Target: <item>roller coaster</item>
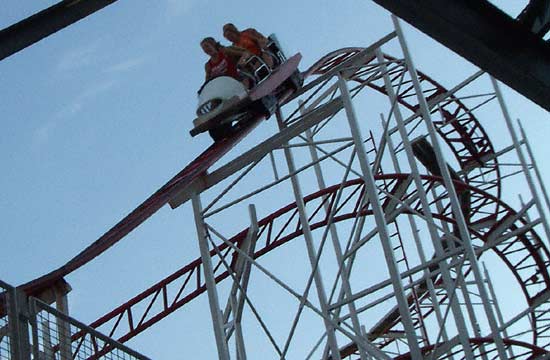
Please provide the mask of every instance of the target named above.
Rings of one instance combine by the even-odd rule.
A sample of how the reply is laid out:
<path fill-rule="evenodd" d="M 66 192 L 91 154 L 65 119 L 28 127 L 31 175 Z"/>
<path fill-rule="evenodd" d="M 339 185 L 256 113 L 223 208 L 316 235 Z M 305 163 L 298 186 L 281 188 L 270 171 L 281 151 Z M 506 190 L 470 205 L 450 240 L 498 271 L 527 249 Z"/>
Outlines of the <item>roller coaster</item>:
<path fill-rule="evenodd" d="M 106 233 L 64 265 L 43 276 L 15 288 L 1 282 L 0 359 L 144 359 L 148 358 L 123 344 L 202 296 L 207 298 L 217 354 L 220 359 L 272 358 L 289 359 L 541 359 L 550 357 L 550 228 L 546 217 L 549 201 L 526 135 L 511 121 L 497 82 L 481 70 L 449 90 L 416 69 L 398 21 L 394 18 L 395 30 L 369 46 L 344 48 L 328 53 L 300 74 L 304 84 L 278 95 L 274 115 L 268 121 L 276 122 L 278 130 L 256 145 L 228 158 L 228 153 L 253 131 L 260 131 L 265 114 L 256 111 L 237 131 L 214 143 Z M 192 206 L 200 256 L 86 325 L 65 314 L 70 287 L 65 278 L 108 250 L 167 204 L 173 208 Z M 516 309 L 505 311 L 499 304 L 499 284 L 491 280 L 497 273 L 505 282 Z M 506 146 L 493 141 L 482 121 L 501 124 L 508 129 Z M 520 207 L 515 205 L 516 181 L 524 183 Z M 399 54 L 385 52 L 388 47 L 401 49 Z"/>

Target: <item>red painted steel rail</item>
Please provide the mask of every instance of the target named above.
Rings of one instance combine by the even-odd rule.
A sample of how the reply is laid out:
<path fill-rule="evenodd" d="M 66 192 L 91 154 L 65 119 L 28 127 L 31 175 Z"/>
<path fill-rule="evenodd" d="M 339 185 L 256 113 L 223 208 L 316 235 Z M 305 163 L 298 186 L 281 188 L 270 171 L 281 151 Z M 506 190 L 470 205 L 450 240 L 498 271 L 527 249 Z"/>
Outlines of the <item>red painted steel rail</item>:
<path fill-rule="evenodd" d="M 212 145 L 169 181 L 134 210 L 88 247 L 64 265 L 57 269 L 20 287 L 26 294 L 36 296 L 52 287 L 66 276 L 101 254 L 120 240 L 166 204 L 173 195 L 191 183 L 225 154 L 251 130 L 252 125 L 240 132 L 227 139 Z M 469 114 L 468 119 L 457 128 L 464 128 L 464 131 L 456 131 L 440 132 L 444 140 L 451 146 L 461 165 L 465 165 L 470 161 L 477 159 L 483 154 L 494 152 L 492 146 L 485 133 L 477 120 L 458 99 L 452 97 L 449 103 L 454 105 L 462 113 Z M 364 48 L 345 48 L 328 54 L 303 73 L 305 77 L 323 74 L 329 71 L 335 66 L 352 57 Z M 421 80 L 433 85 L 437 90 L 433 95 L 444 93 L 445 89 L 427 76 L 419 73 Z M 400 96 L 399 101 L 413 111 L 419 106 L 409 101 L 410 97 Z M 465 132 L 481 139 L 474 142 L 469 138 L 464 137 Z M 384 92 L 383 87 L 372 85 L 379 91 Z M 492 166 L 488 168 L 498 172 L 498 166 Z M 451 122 L 453 128 L 457 127 L 456 122 Z M 481 149 L 475 148 L 481 144 Z M 255 120 L 250 124 L 256 124 Z"/>
<path fill-rule="evenodd" d="M 224 155 L 228 152 L 248 134 L 259 122 L 263 116 L 259 116 L 247 124 L 241 131 L 227 138 L 213 144 L 158 190 L 97 240 L 64 265 L 57 269 L 20 287 L 27 295 L 37 296 L 60 281 L 67 275 L 89 262 L 115 244 L 155 213 L 168 202 L 171 197 L 187 186 L 204 173 Z"/>
<path fill-rule="evenodd" d="M 93 322 L 90 326 L 96 328 L 121 342 L 125 342 L 159 321 L 206 291 L 206 286 L 202 277 L 202 260 L 198 258 L 117 308 Z M 548 269 L 550 254 L 534 230 L 530 229 L 515 236 L 512 240 L 497 245 L 491 248 L 506 264 L 522 289 L 529 305 L 544 292 L 540 287 L 550 287 L 550 276 Z M 360 179 L 347 181 L 344 185 L 344 193 L 339 204 L 334 203 L 340 184 L 332 186 L 305 197 L 304 201 L 310 212 L 310 226 L 313 231 L 323 228 L 329 223 L 325 210 L 325 204 L 329 205 L 328 213 L 334 211 L 334 223 L 353 219 L 359 216 L 366 216 L 372 213 L 370 208 L 361 208 L 361 194 L 365 191 L 364 184 Z M 473 200 L 479 206 L 473 207 L 470 222 L 470 230 L 476 245 L 482 245 L 493 235 L 498 235 L 520 229 L 526 224 L 521 217 L 504 228 L 498 226 L 517 214 L 513 209 L 490 194 L 462 183 L 454 183 L 457 188 L 466 188 L 471 191 Z M 253 258 L 258 258 L 301 236 L 302 230 L 295 202 L 280 209 L 259 221 L 259 231 L 256 251 Z M 389 194 L 393 195 L 403 182 L 409 178 L 409 174 L 387 174 L 376 176 L 377 184 Z M 215 250 L 210 253 L 213 260 L 216 282 L 222 281 L 231 275 L 225 270 Z M 500 211 L 493 220 L 493 225 L 479 229 L 477 225 L 487 221 L 485 212 L 498 207 Z M 432 214 L 435 218 L 454 224 L 454 217 L 447 209 L 442 212 Z M 432 176 L 422 176 L 425 188 L 429 189 L 441 182 L 440 178 Z M 247 228 L 228 240 L 237 245 L 246 237 Z M 413 185 L 409 185 L 408 190 L 398 195 L 403 200 L 410 199 L 416 191 Z M 233 250 L 226 244 L 220 244 L 217 249 L 225 256 Z M 422 215 L 420 200 L 411 203 L 412 208 Z M 399 326 L 400 322 L 397 318 L 386 330 Z M 387 204 L 391 196 L 387 195 L 381 199 L 381 204 Z M 535 340 L 538 335 L 534 329 Z M 488 201 L 476 201 L 481 198 Z"/>
<path fill-rule="evenodd" d="M 469 109 L 455 95 L 451 95 L 439 106 L 446 120 L 435 123 L 440 135 L 453 152 L 462 170 L 476 163 L 484 168 L 483 175 L 495 181 L 487 189 L 472 188 L 472 222 L 492 222 L 494 230 L 506 218 L 514 216 L 515 212 L 500 200 L 499 170 L 496 160 L 485 161 L 483 157 L 495 153 L 492 145 L 481 125 Z M 36 295 L 50 287 L 67 275 L 92 260 L 120 240 L 164 205 L 177 192 L 189 185 L 241 140 L 253 126 L 246 130 L 210 147 L 138 207 L 91 245 L 59 269 L 21 286 L 29 295 Z M 126 341 L 173 312 L 206 290 L 200 275 L 201 261 L 197 259 L 93 323 L 93 327 L 111 326 L 107 333 L 121 341 Z M 530 236 L 520 235 L 514 241 L 500 247 L 493 248 L 511 270 L 522 288 L 528 303 L 532 303 L 540 294 L 534 288 L 543 283 L 550 287 L 550 279 L 547 269 L 549 262 L 548 251 L 534 232 L 530 231 Z M 264 245 L 253 256 L 259 257 L 301 234 L 296 214 L 290 215 L 289 211 L 296 211 L 293 205 L 288 205 L 260 222 L 261 232 L 266 238 Z M 307 77 L 325 74 L 339 64 L 357 54 L 362 48 L 347 48 L 328 54 L 303 74 Z M 429 100 L 446 93 L 446 88 L 419 72 L 420 81 L 425 90 L 425 96 Z M 418 110 L 418 105 L 409 93 L 410 88 L 404 88 L 398 95 L 398 101 L 413 113 Z M 348 213 L 335 216 L 335 221 L 345 220 L 366 212 L 356 208 Z M 220 272 L 221 262 L 216 265 L 216 280 L 221 281 L 230 275 L 226 272 Z M 471 230 L 475 237 L 482 240 L 492 231 Z M 391 179 L 387 177 L 386 182 L 395 185 L 408 175 L 402 174 Z M 447 206 L 448 213 L 433 215 L 450 222 L 454 221 Z M 274 228 L 274 220 L 280 221 L 283 216 L 288 217 L 277 233 Z M 334 190 L 326 189 L 310 196 L 306 200 L 329 194 Z M 384 87 L 379 83 L 367 83 L 372 88 L 385 94 Z M 511 231 L 524 225 L 520 219 L 505 230 Z M 237 242 L 245 236 L 246 230 L 234 236 L 230 241 Z M 401 67 L 398 71 L 405 71 L 402 63 L 388 56 L 388 60 Z M 431 177 L 425 177 L 426 186 L 431 186 L 438 181 Z M 313 223 L 312 228 L 326 226 L 326 219 Z M 146 309 L 139 314 L 135 312 L 138 304 Z M 359 82 L 363 81 L 359 73 L 351 80 Z M 228 253 L 230 249 L 222 244 L 219 249 Z M 176 286 L 176 293 L 171 294 L 170 286 Z M 399 76 L 392 76 L 392 82 L 397 80 Z M 466 182 L 473 180 L 466 177 Z M 355 195 L 350 195 L 348 202 Z M 160 308 L 155 304 L 161 302 Z"/>

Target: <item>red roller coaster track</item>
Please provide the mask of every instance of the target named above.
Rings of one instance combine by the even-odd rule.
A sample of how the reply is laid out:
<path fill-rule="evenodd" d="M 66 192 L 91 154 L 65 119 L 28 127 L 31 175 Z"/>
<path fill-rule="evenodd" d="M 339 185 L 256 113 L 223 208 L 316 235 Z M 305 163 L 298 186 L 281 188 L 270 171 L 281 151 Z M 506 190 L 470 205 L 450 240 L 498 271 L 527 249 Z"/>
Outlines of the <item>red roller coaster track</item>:
<path fill-rule="evenodd" d="M 550 275 L 547 268 L 550 263 L 550 253 L 532 229 L 525 229 L 525 221 L 513 209 L 500 200 L 500 176 L 497 161 L 490 156 L 495 153 L 489 138 L 477 119 L 461 100 L 424 74 L 418 73 L 427 101 L 444 98 L 437 109 L 445 120 L 434 123 L 440 135 L 450 148 L 463 172 L 466 183 L 455 183 L 456 187 L 468 188 L 472 194 L 471 204 L 470 231 L 481 244 L 503 234 L 513 234 L 515 240 L 494 245 L 491 249 L 501 258 L 514 275 L 526 298 L 528 304 L 533 304 L 545 291 L 537 291 L 540 284 L 550 287 Z M 200 257 L 91 324 L 95 328 L 100 328 L 109 335 L 124 343 L 207 290 L 201 275 L 201 263 Z M 78 255 L 57 270 L 21 286 L 27 294 L 36 296 L 108 249 L 161 208 L 179 191 L 190 184 L 224 155 L 252 129 L 255 121 L 246 130 L 210 147 L 150 197 L 101 237 Z M 301 235 L 301 226 L 296 211 L 296 204 L 290 204 L 261 220 L 258 244 L 262 244 L 253 255 L 257 258 Z M 342 221 L 370 214 L 370 209 L 359 207 L 363 184 L 359 179 L 344 183 L 348 195 L 335 211 L 334 222 Z M 345 48 L 326 55 L 305 72 L 305 77 L 327 74 L 338 65 L 351 59 L 364 49 L 358 48 Z M 412 87 L 404 78 L 406 71 L 403 62 L 386 55 L 387 60 L 394 65 L 391 69 L 392 84 L 404 86 L 398 94 L 398 101 L 414 114 L 418 112 L 418 105 L 410 94 Z M 414 199 L 414 187 L 410 187 L 409 174 L 390 174 L 377 176 L 380 187 L 393 195 L 399 194 L 401 200 Z M 309 195 L 304 199 L 306 203 L 319 202 L 310 219 L 312 230 L 326 226 L 328 219 L 319 211 L 327 201 L 331 206 L 340 185 L 336 185 Z M 352 81 L 363 83 L 384 94 L 386 88 L 370 78 L 363 78 L 361 69 L 349 77 Z M 481 176 L 495 179 L 486 188 L 477 188 L 467 184 Z M 435 218 L 454 223 L 449 206 L 445 206 L 443 212 L 432 214 Z M 433 176 L 422 176 L 426 189 L 439 185 L 440 179 Z M 215 267 L 216 281 L 221 281 L 230 275 L 222 269 L 220 261 Z M 246 229 L 232 238 L 229 242 L 238 243 L 246 236 Z M 372 56 L 363 63 L 362 69 L 377 66 Z M 480 174 L 469 178 L 468 171 L 473 168 L 484 168 Z M 225 244 L 221 244 L 218 249 L 226 255 L 232 249 Z M 414 200 L 411 206 L 418 213 L 422 213 L 419 201 Z M 534 345 L 538 340 L 537 325 L 533 324 Z M 385 330 L 389 330 L 400 322 L 396 318 Z M 391 200 L 382 198 L 381 203 L 387 205 Z M 170 288 L 179 289 L 171 294 Z"/>
<path fill-rule="evenodd" d="M 202 260 L 198 258 L 163 280 L 89 325 L 97 328 L 123 342 L 128 340 L 192 300 L 207 290 L 201 275 Z M 550 261 L 550 254 L 533 229 L 517 232 L 515 241 L 497 244 L 491 248 L 504 262 L 515 276 L 529 304 L 544 292 L 536 291 L 533 285 L 545 284 L 550 287 L 550 276 L 547 265 Z M 482 198 L 487 201 L 474 202 L 478 204 L 472 211 L 470 230 L 473 236 L 482 244 L 496 236 L 525 228 L 523 220 L 512 208 L 493 196 L 480 190 L 462 183 L 456 183 L 456 188 L 465 187 L 472 191 L 473 198 Z M 372 214 L 370 208 L 360 208 L 361 195 L 364 191 L 364 183 L 358 179 L 343 184 L 346 194 L 338 205 L 333 203 L 341 183 L 319 191 L 304 198 L 305 204 L 314 204 L 310 221 L 311 230 L 319 229 L 327 226 L 329 220 L 322 210 L 327 202 L 331 207 L 336 206 L 332 221 L 336 223 Z M 258 258 L 288 242 L 301 236 L 302 232 L 295 202 L 286 206 L 259 221 L 258 245 L 253 258 Z M 377 176 L 377 184 L 389 194 L 397 194 L 397 188 L 403 201 L 414 197 L 415 189 L 411 185 L 407 192 L 400 189 L 402 184 L 410 185 L 408 174 L 389 174 Z M 218 261 L 215 265 L 216 282 L 229 278 L 229 272 L 224 270 L 215 250 L 211 250 L 210 256 Z M 486 223 L 485 210 L 496 208 L 501 209 L 491 227 L 477 228 L 479 223 Z M 438 185 L 442 179 L 432 176 L 422 176 L 426 189 Z M 454 223 L 454 218 L 450 211 L 440 213 L 432 213 L 434 217 L 449 223 Z M 228 240 L 237 245 L 246 237 L 247 228 Z M 232 250 L 227 244 L 220 244 L 217 249 L 225 256 Z M 418 213 L 422 214 L 420 202 L 417 200 L 410 206 Z M 383 203 L 389 204 L 390 195 L 381 199 Z M 399 321 L 394 321 L 391 326 L 397 325 Z M 535 330 L 535 344 L 538 335 Z M 508 219 L 516 219 L 509 224 Z M 411 212 L 404 210 L 403 214 Z"/>

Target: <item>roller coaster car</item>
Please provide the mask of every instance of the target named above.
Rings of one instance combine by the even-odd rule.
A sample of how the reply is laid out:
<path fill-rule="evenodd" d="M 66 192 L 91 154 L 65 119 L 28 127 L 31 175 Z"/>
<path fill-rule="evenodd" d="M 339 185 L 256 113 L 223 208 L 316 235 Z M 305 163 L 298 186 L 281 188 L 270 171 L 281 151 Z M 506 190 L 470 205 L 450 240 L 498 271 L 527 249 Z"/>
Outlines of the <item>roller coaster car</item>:
<path fill-rule="evenodd" d="M 228 76 L 222 76 L 211 79 L 202 86 L 198 93 L 198 100 L 197 117 L 193 122 L 194 128 L 190 131 L 191 137 L 207 131 L 215 141 L 219 141 L 237 131 L 248 120 L 261 115 L 267 118 L 273 113 L 283 94 L 289 91 L 294 91 L 300 88 L 302 84 L 302 80 L 298 67 L 302 55 L 297 54 L 287 59 L 281 49 L 275 37 L 271 35 L 267 47 L 268 53 L 274 61 L 273 69 L 267 66 L 263 60 L 255 56 L 251 56 L 239 69 L 240 76 L 246 79 L 252 86 L 248 91 L 241 81 Z"/>

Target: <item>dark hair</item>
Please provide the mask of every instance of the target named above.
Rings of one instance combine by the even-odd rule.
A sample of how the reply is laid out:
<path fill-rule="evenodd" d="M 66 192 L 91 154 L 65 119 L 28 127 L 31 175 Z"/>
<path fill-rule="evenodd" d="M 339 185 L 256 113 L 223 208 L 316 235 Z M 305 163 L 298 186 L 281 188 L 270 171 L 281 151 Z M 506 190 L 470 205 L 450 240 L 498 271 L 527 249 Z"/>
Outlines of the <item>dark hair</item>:
<path fill-rule="evenodd" d="M 203 39 L 202 39 L 200 43 L 202 45 L 204 43 L 208 42 L 213 43 L 216 48 L 216 49 L 220 49 L 222 46 L 221 44 L 212 37 L 207 37 Z"/>
<path fill-rule="evenodd" d="M 234 24 L 232 23 L 228 23 L 223 26 L 223 31 L 225 31 L 229 29 L 229 30 L 238 32 L 238 30 Z"/>

